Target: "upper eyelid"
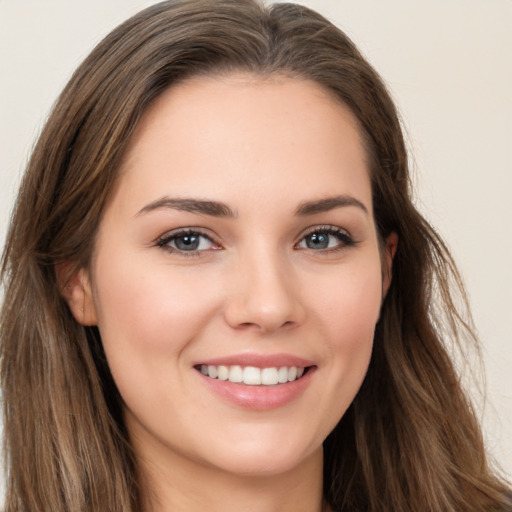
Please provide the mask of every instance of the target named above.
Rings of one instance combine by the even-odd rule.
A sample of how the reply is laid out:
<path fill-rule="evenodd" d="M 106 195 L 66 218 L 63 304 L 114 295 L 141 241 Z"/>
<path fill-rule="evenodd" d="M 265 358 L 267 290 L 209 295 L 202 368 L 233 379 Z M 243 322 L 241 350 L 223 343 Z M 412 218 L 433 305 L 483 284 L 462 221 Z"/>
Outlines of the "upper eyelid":
<path fill-rule="evenodd" d="M 349 230 L 346 229 L 339 226 L 326 224 L 324 225 L 317 225 L 311 226 L 302 231 L 297 240 L 299 241 L 306 236 L 312 233 L 319 231 L 332 231 L 342 233 L 350 237 L 353 237 Z"/>
<path fill-rule="evenodd" d="M 213 243 L 222 246 L 218 236 L 213 232 L 206 228 L 195 226 L 188 226 L 174 229 L 166 232 L 158 237 L 154 241 L 154 245 L 164 245 L 171 239 L 178 236 L 193 233 L 203 236 L 210 240 Z M 294 245 L 300 242 L 305 237 L 313 233 L 320 231 L 328 231 L 337 232 L 353 239 L 353 237 L 349 230 L 332 224 L 321 224 L 319 225 L 313 225 L 303 229 L 296 239 Z"/>
<path fill-rule="evenodd" d="M 181 257 L 199 257 L 211 252 L 224 249 L 224 247 L 211 235 L 204 232 L 202 228 L 178 228 L 167 232 L 155 240 L 152 245 L 171 254 L 177 255 Z M 184 250 L 177 247 L 174 247 L 170 244 L 177 238 L 188 235 L 189 234 L 195 234 L 207 239 L 211 243 L 213 247 L 201 249 Z"/>
<path fill-rule="evenodd" d="M 303 232 L 294 244 L 294 249 L 299 249 L 301 244 L 305 239 L 307 237 L 318 232 L 326 232 L 331 236 L 338 238 L 339 244 L 337 247 L 327 248 L 320 250 L 315 250 L 315 253 L 322 254 L 330 254 L 338 251 L 344 248 L 358 245 L 359 241 L 355 239 L 351 233 L 347 229 L 332 225 L 317 225 L 309 228 Z M 308 250 L 305 248 L 300 248 L 303 250 Z"/>
<path fill-rule="evenodd" d="M 165 242 L 165 241 L 181 235 L 185 235 L 193 233 L 206 237 L 214 243 L 219 243 L 215 234 L 208 230 L 204 228 L 196 227 L 185 227 L 183 228 L 177 228 L 166 232 L 155 239 L 153 243 Z"/>

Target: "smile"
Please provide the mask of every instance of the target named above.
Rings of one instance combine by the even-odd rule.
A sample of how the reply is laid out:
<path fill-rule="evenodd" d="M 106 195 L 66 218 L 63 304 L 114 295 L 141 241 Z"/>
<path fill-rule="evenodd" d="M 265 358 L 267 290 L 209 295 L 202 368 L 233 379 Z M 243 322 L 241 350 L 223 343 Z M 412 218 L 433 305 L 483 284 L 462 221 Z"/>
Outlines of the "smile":
<path fill-rule="evenodd" d="M 203 364 L 198 368 L 202 374 L 211 378 L 234 383 L 239 383 L 251 386 L 273 386 L 290 382 L 300 379 L 304 375 L 305 367 L 289 366 L 260 368 L 252 366 L 247 366 L 243 367 L 239 365 L 209 365 Z"/>

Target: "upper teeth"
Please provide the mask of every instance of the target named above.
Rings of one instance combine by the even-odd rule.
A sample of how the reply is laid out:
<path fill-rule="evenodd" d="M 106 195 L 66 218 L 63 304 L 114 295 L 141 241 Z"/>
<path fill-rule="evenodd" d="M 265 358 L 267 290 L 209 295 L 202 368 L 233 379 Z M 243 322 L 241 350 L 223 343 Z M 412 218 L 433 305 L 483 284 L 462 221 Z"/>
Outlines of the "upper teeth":
<path fill-rule="evenodd" d="M 260 368 L 248 366 L 244 367 L 237 365 L 230 366 L 218 365 L 208 365 L 202 364 L 201 371 L 204 375 L 221 380 L 227 380 L 234 383 L 243 383 L 247 385 L 275 385 L 292 381 L 302 377 L 304 371 L 304 367 L 276 367 Z"/>

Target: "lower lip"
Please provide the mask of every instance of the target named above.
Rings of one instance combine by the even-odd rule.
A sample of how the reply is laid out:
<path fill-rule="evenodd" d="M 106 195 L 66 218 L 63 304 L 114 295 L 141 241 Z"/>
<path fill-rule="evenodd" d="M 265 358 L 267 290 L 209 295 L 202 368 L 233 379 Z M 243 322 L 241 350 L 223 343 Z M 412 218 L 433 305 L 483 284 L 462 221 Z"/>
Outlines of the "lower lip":
<path fill-rule="evenodd" d="M 248 385 L 215 379 L 206 376 L 199 372 L 198 375 L 209 389 L 222 398 L 235 406 L 247 409 L 258 410 L 270 410 L 285 406 L 298 398 L 304 391 L 310 383 L 317 367 L 309 367 L 308 371 L 300 378 L 294 381 L 273 386 L 254 385 Z"/>

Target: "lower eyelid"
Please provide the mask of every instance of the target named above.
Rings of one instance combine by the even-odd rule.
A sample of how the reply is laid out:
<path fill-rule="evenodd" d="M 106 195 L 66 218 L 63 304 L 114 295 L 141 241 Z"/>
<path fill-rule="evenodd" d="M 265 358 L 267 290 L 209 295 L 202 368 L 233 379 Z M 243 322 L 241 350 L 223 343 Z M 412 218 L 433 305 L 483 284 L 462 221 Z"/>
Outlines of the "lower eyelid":
<path fill-rule="evenodd" d="M 209 233 L 205 233 L 201 230 L 192 228 L 186 229 L 179 229 L 173 232 L 169 232 L 155 240 L 154 245 L 172 252 L 190 256 L 194 254 L 215 250 L 219 250 L 223 248 Z M 347 230 L 333 226 L 317 226 L 304 234 L 293 247 L 312 250 L 316 252 L 326 252 L 333 251 L 354 245 L 358 243 Z M 336 238 L 339 242 L 333 247 L 329 247 L 321 249 L 315 249 L 307 247 L 299 247 L 307 237 L 317 233 L 322 233 Z M 207 240 L 210 247 L 199 249 L 184 250 L 170 245 L 173 241 L 181 236 L 186 236 L 188 235 L 195 235 Z"/>
<path fill-rule="evenodd" d="M 214 239 L 211 235 L 202 232 L 198 230 L 191 229 L 187 229 L 168 233 L 158 238 L 154 243 L 157 247 L 168 248 L 180 252 L 186 252 L 174 247 L 170 246 L 171 242 L 172 242 L 178 238 L 183 237 L 189 235 L 195 235 L 201 238 L 208 240 L 208 242 L 217 248 L 220 248 L 220 246 Z M 199 252 L 204 251 L 209 249 L 200 249 Z M 190 252 L 194 251 L 187 251 Z"/>
<path fill-rule="evenodd" d="M 320 226 L 314 228 L 303 234 L 299 240 L 296 245 L 300 244 L 303 240 L 312 235 L 316 233 L 320 233 L 329 235 L 334 237 L 338 239 L 341 244 L 347 245 L 351 245 L 355 243 L 355 241 L 348 231 L 343 229 L 332 226 Z"/>

